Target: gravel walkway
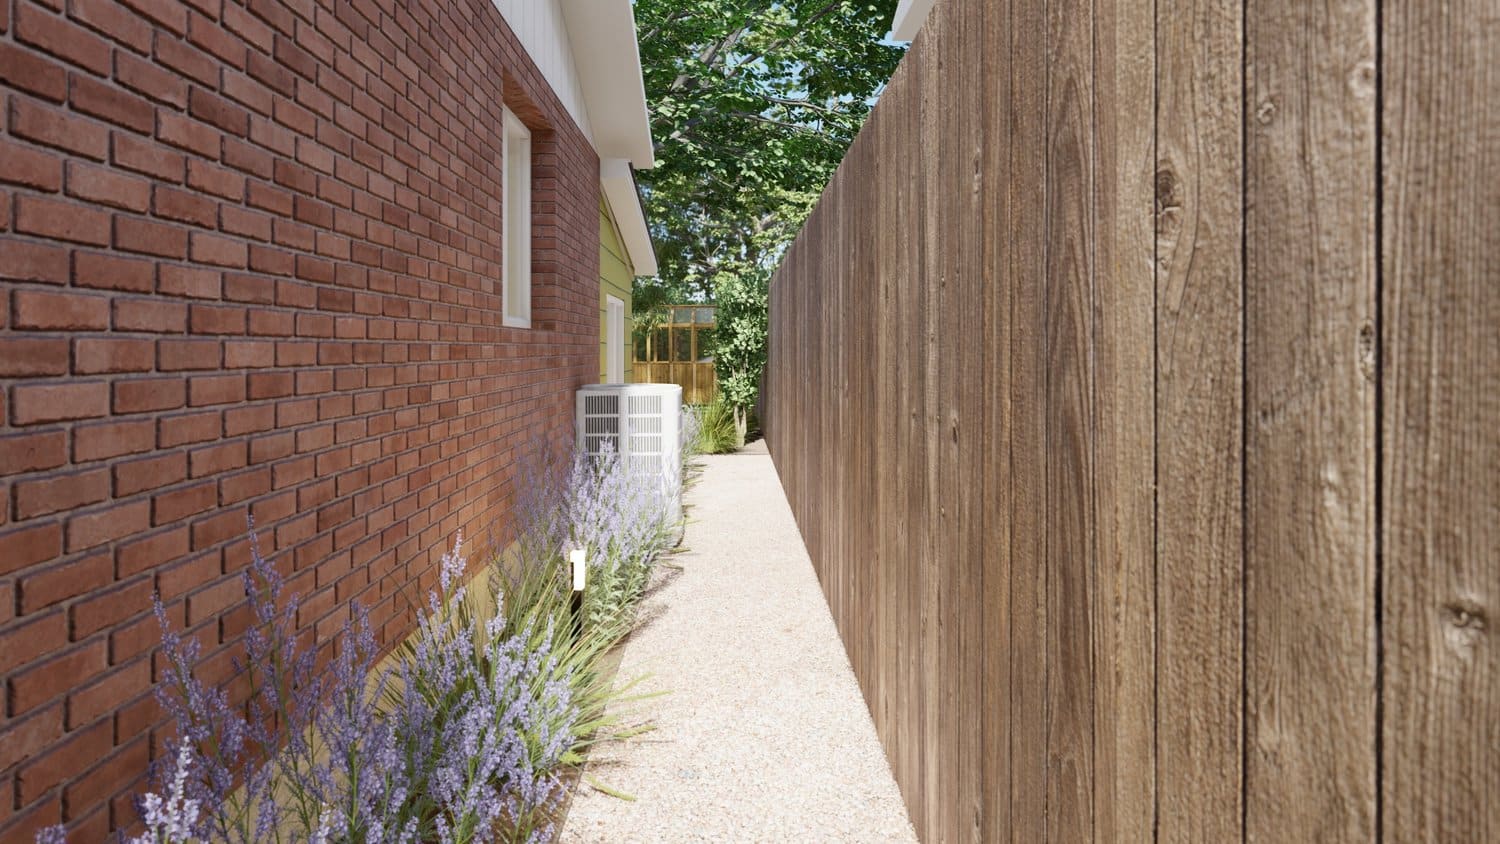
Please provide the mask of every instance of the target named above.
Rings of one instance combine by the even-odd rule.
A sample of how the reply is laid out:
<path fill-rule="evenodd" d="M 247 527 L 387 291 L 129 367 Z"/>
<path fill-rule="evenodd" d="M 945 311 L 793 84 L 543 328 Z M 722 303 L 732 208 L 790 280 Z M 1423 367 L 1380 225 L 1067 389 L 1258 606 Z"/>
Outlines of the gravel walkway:
<path fill-rule="evenodd" d="M 564 842 L 916 842 L 914 834 L 764 443 L 757 443 L 738 454 L 703 458 L 704 474 L 688 494 L 687 552 L 666 558 L 682 571 L 658 570 L 658 585 L 642 604 L 643 625 L 626 644 L 619 673 L 622 679 L 650 675 L 640 689 L 669 693 L 634 705 L 635 718 L 651 719 L 657 729 L 632 740 L 596 750 L 584 775 L 637 798 L 623 801 L 581 783 L 560 836 Z"/>

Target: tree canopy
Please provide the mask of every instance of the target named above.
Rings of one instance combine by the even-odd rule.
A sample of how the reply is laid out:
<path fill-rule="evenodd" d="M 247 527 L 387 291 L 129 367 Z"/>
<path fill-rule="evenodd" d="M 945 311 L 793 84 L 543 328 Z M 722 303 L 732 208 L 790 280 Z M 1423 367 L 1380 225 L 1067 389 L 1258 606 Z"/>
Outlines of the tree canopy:
<path fill-rule="evenodd" d="M 811 209 L 903 53 L 904 47 L 883 40 L 898 0 L 636 0 L 635 11 L 645 85 L 650 108 L 657 167 L 639 174 L 660 268 L 658 279 L 637 285 L 637 305 L 658 299 L 713 299 L 715 278 L 725 272 L 748 276 L 767 276 Z"/>

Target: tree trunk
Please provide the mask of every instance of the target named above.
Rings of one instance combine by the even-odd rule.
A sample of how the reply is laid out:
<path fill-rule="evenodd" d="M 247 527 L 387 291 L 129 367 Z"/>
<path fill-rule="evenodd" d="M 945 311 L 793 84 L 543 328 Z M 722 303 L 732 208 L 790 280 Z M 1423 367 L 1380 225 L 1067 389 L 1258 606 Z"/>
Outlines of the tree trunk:
<path fill-rule="evenodd" d="M 742 448 L 745 444 L 747 432 L 747 412 L 745 408 L 736 406 L 733 410 L 736 438 L 736 449 Z"/>

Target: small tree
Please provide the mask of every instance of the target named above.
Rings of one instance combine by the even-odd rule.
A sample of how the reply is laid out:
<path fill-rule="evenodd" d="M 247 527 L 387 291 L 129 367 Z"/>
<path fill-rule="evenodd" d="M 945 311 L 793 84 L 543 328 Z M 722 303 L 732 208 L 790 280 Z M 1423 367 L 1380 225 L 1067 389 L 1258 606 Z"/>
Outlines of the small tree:
<path fill-rule="evenodd" d="M 715 283 L 715 300 L 718 307 L 714 354 L 715 369 L 720 397 L 733 410 L 737 445 L 743 446 L 746 437 L 748 413 L 757 399 L 759 379 L 767 358 L 768 312 L 768 279 L 766 274 L 752 270 L 744 274 L 728 272 L 719 275 Z"/>

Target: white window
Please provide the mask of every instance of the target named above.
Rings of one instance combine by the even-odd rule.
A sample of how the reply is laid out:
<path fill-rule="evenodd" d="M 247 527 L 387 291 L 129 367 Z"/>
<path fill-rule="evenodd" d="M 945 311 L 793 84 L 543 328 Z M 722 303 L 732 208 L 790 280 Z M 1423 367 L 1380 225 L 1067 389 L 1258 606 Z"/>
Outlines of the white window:
<path fill-rule="evenodd" d="M 506 108 L 503 115 L 502 161 L 503 189 L 502 297 L 504 325 L 529 328 L 531 316 L 531 148 L 530 131 Z"/>
<path fill-rule="evenodd" d="M 624 302 L 619 298 L 606 294 L 606 321 L 605 332 L 606 354 L 606 383 L 624 383 L 624 365 L 623 361 L 625 344 L 624 325 Z"/>

